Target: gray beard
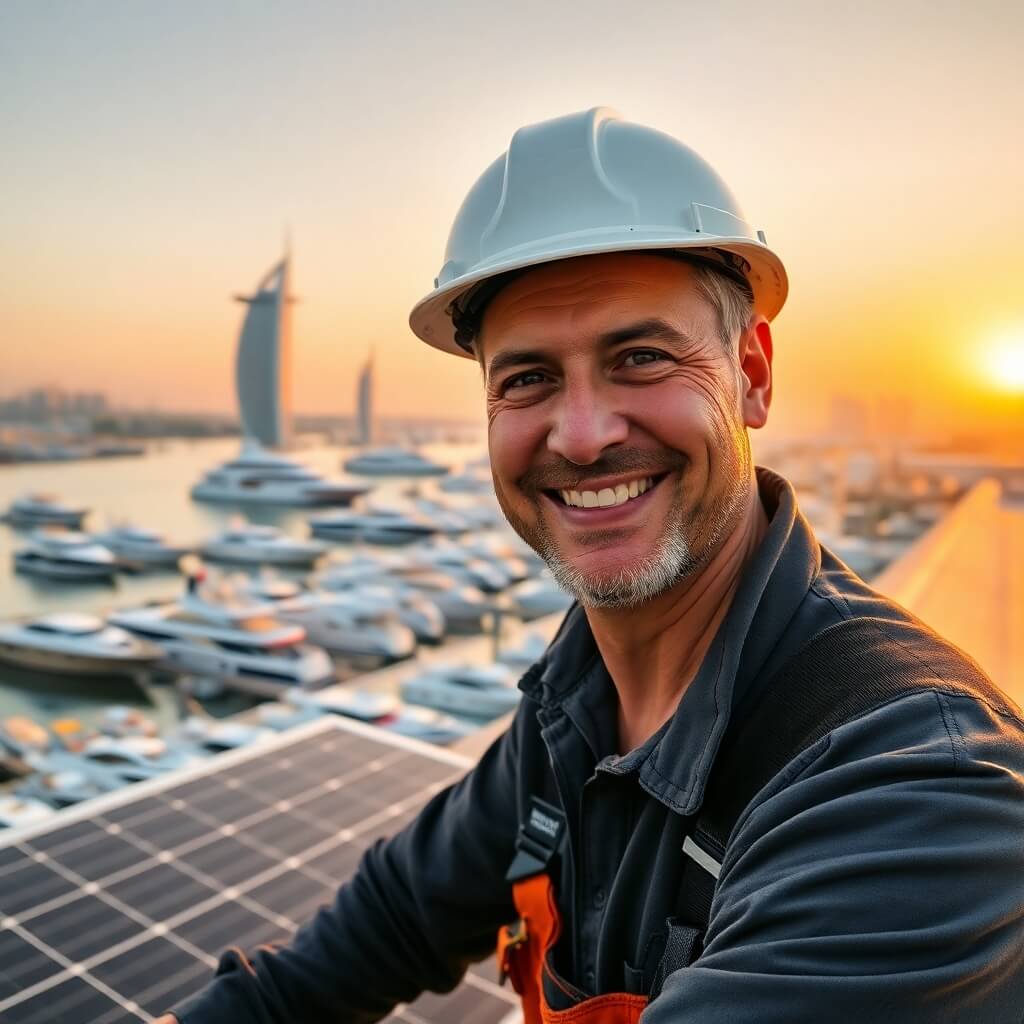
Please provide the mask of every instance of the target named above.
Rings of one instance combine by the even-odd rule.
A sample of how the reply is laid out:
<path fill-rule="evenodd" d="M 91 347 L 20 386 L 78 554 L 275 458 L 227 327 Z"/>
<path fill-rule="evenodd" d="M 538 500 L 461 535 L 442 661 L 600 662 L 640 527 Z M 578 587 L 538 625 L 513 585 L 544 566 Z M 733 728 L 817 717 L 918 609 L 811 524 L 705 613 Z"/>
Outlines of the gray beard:
<path fill-rule="evenodd" d="M 746 433 L 739 427 L 731 437 L 728 429 L 719 427 L 716 446 L 724 476 L 728 482 L 725 493 L 712 496 L 707 504 L 700 503 L 688 520 L 679 515 L 673 517 L 651 554 L 635 565 L 603 578 L 592 578 L 566 560 L 553 542 L 540 513 L 535 524 L 528 524 L 515 515 L 501 488 L 495 484 L 496 495 L 506 518 L 518 534 L 543 558 L 559 586 L 586 608 L 633 608 L 644 604 L 701 571 L 727 536 L 735 529 L 741 517 L 753 473 L 751 453 Z M 600 540 L 599 531 L 591 536 L 596 543 Z"/>
<path fill-rule="evenodd" d="M 725 500 L 709 512 L 702 551 L 696 553 L 686 535 L 684 524 L 679 518 L 672 522 L 652 553 L 636 565 L 620 570 L 617 574 L 601 579 L 590 578 L 562 557 L 545 532 L 539 539 L 538 552 L 545 561 L 558 585 L 586 608 L 635 608 L 646 603 L 702 570 L 722 540 L 735 526 L 746 496 L 745 479 L 741 477 L 736 479 Z"/>

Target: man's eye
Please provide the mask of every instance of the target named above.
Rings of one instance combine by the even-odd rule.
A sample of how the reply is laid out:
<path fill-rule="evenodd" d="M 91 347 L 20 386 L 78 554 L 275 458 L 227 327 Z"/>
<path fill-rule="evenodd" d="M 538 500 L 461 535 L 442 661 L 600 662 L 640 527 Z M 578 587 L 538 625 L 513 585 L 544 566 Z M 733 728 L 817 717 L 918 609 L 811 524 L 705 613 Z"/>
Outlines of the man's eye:
<path fill-rule="evenodd" d="M 665 357 L 662 353 L 651 350 L 637 350 L 627 354 L 623 360 L 623 365 L 630 366 L 638 366 L 647 365 L 658 361 L 662 361 Z"/>
<path fill-rule="evenodd" d="M 528 371 L 516 375 L 508 379 L 503 383 L 502 388 L 503 393 L 515 388 L 520 388 L 543 382 L 544 378 L 544 374 L 539 371 Z"/>

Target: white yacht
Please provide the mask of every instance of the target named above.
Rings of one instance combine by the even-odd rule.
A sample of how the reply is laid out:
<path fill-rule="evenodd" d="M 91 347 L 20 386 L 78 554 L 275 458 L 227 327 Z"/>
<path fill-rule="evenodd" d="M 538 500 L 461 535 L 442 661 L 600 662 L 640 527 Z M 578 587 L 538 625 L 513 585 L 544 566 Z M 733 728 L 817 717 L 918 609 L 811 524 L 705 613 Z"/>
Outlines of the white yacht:
<path fill-rule="evenodd" d="M 480 495 L 493 495 L 493 479 L 488 465 L 484 467 L 467 467 L 460 473 L 450 475 L 438 482 L 438 487 L 443 491 L 449 493 Z"/>
<path fill-rule="evenodd" d="M 498 656 L 497 661 L 517 671 L 524 672 L 543 657 L 549 646 L 549 641 L 542 635 L 535 632 L 530 632 L 523 637 L 517 646 L 503 648 Z"/>
<path fill-rule="evenodd" d="M 87 508 L 68 505 L 60 501 L 55 495 L 43 493 L 31 493 L 13 501 L 3 518 L 13 526 L 30 527 L 49 525 L 63 526 L 72 529 L 78 529 L 88 512 Z"/>
<path fill-rule="evenodd" d="M 210 471 L 192 488 L 191 495 L 194 500 L 233 504 L 254 504 L 293 507 L 324 505 L 347 505 L 369 490 L 366 485 L 327 478 L 296 460 L 264 448 L 249 440 L 238 457 Z"/>
<path fill-rule="evenodd" d="M 273 735 L 274 731 L 270 727 L 248 724 L 237 721 L 221 720 L 207 716 L 191 715 L 182 722 L 175 735 L 176 740 L 196 747 L 202 754 L 219 753 L 256 743 Z"/>
<path fill-rule="evenodd" d="M 401 697 L 410 703 L 423 705 L 454 714 L 485 719 L 493 718 L 512 710 L 518 705 L 521 695 L 515 684 L 517 677 L 508 666 L 497 664 L 488 666 L 446 665 L 437 664 L 428 666 L 425 672 L 401 683 Z"/>
<path fill-rule="evenodd" d="M 342 510 L 310 518 L 308 522 L 314 535 L 337 542 L 378 544 L 383 545 L 404 545 L 428 538 L 436 534 L 439 528 L 437 523 L 425 517 L 392 509 L 376 509 L 367 511 Z"/>
<path fill-rule="evenodd" d="M 343 468 L 350 473 L 369 476 L 437 476 L 447 474 L 449 468 L 430 460 L 415 451 L 398 447 L 385 447 L 366 450 L 346 460 Z"/>
<path fill-rule="evenodd" d="M 261 721 L 269 727 L 280 730 L 311 720 L 324 714 L 336 714 L 352 718 L 401 735 L 444 746 L 472 733 L 474 726 L 431 708 L 406 706 L 395 695 L 342 687 L 333 687 L 320 693 L 297 695 L 293 701 L 261 705 L 258 710 Z"/>
<path fill-rule="evenodd" d="M 549 573 L 545 572 L 541 577 L 516 584 L 509 590 L 508 595 L 514 613 L 526 621 L 564 611 L 572 604 L 573 598 L 556 583 Z"/>
<path fill-rule="evenodd" d="M 343 657 L 372 659 L 376 662 L 390 663 L 410 657 L 416 650 L 416 638 L 412 630 L 401 622 L 395 609 L 381 604 L 361 600 L 356 594 L 307 589 L 291 581 L 266 577 L 246 580 L 238 584 L 240 594 L 248 599 L 272 605 L 276 618 L 302 626 L 311 642 Z"/>
<path fill-rule="evenodd" d="M 306 643 L 304 628 L 278 620 L 271 604 L 238 601 L 234 596 L 198 592 L 198 578 L 191 578 L 188 591 L 179 601 L 115 612 L 109 620 L 160 646 L 165 654 L 160 665 L 173 671 L 211 677 L 259 695 L 273 696 L 283 687 L 317 688 L 334 680 L 336 670 L 324 649 Z"/>
<path fill-rule="evenodd" d="M 122 628 L 107 624 L 96 616 L 82 613 L 60 612 L 24 620 L 0 622 L 0 660 L 37 671 L 69 675 L 107 675 L 132 674 L 157 665 L 164 653 L 155 645 L 132 635 Z"/>
<path fill-rule="evenodd" d="M 148 780 L 195 763 L 201 759 L 193 752 L 173 747 L 159 737 L 139 736 L 114 737 L 99 735 L 87 740 L 81 750 L 74 752 L 85 766 L 99 766 L 125 783 Z"/>
<path fill-rule="evenodd" d="M 39 800 L 28 797 L 4 796 L 0 795 L 0 828 L 21 826 L 38 823 L 46 820 L 55 813 L 55 809 Z"/>
<path fill-rule="evenodd" d="M 486 593 L 495 594 L 507 588 L 512 582 L 510 575 L 499 562 L 478 557 L 463 547 L 446 544 L 419 549 L 416 553 L 415 559 L 416 563 L 432 567 L 438 567 L 465 582 L 478 588 Z"/>
<path fill-rule="evenodd" d="M 319 541 L 296 539 L 271 526 L 246 523 L 238 523 L 221 532 L 202 545 L 201 554 L 211 560 L 256 565 L 268 565 L 302 567 L 309 567 L 326 552 L 326 546 Z"/>
<path fill-rule="evenodd" d="M 194 546 L 175 543 L 167 540 L 160 532 L 129 524 L 122 524 L 95 535 L 97 541 L 110 549 L 120 558 L 139 565 L 156 568 L 174 568 L 180 559 L 194 550 Z"/>
<path fill-rule="evenodd" d="M 67 530 L 45 528 L 34 530 L 29 538 L 28 546 L 17 551 L 14 557 L 15 567 L 17 571 L 46 578 L 71 581 L 93 581 L 112 580 L 118 569 L 118 562 L 112 551 L 85 534 Z"/>
<path fill-rule="evenodd" d="M 93 774 L 76 765 L 68 758 L 58 755 L 54 758 L 41 758 L 34 763 L 36 771 L 16 787 L 15 794 L 25 799 L 40 800 L 57 810 L 101 795 L 118 787 L 114 784 L 104 784 Z"/>
<path fill-rule="evenodd" d="M 369 584 L 386 588 L 399 595 L 419 594 L 440 610 L 448 630 L 459 633 L 477 632 L 482 628 L 484 617 L 494 610 L 492 603 L 480 589 L 470 585 L 440 567 L 393 557 L 376 557 L 363 555 L 352 559 L 346 563 L 329 566 L 317 576 L 318 585 L 331 590 L 351 590 Z"/>

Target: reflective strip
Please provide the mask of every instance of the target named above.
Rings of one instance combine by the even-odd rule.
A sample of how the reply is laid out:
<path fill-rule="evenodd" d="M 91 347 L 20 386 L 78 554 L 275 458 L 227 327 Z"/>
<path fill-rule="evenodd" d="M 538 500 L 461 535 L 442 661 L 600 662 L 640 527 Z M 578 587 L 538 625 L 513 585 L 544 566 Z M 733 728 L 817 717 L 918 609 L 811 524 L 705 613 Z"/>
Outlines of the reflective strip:
<path fill-rule="evenodd" d="M 687 836 L 684 841 L 682 849 L 684 853 L 691 857 L 696 863 L 707 871 L 717 880 L 721 871 L 721 864 L 695 843 L 691 836 Z"/>

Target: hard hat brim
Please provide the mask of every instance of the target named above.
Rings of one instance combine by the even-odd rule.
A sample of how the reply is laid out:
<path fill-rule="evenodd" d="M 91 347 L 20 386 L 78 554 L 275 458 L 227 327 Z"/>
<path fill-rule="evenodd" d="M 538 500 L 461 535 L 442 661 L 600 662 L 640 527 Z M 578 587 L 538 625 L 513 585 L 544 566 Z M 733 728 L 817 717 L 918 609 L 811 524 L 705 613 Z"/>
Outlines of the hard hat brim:
<path fill-rule="evenodd" d="M 542 247 L 533 242 L 527 251 L 505 252 L 478 264 L 469 271 L 436 288 L 415 305 L 409 316 L 409 325 L 415 335 L 428 344 L 443 351 L 467 358 L 474 357 L 455 342 L 453 322 L 449 313 L 450 305 L 479 283 L 507 272 L 587 255 L 658 250 L 684 250 L 689 248 L 720 249 L 737 254 L 748 262 L 751 269 L 747 276 L 754 295 L 754 309 L 771 321 L 781 309 L 788 294 L 788 278 L 781 260 L 765 245 L 745 237 L 722 237 L 699 232 L 683 234 L 677 229 L 669 231 L 646 231 L 630 228 L 628 236 L 610 240 L 604 231 L 599 238 L 581 239 L 577 236 L 571 243 Z"/>

